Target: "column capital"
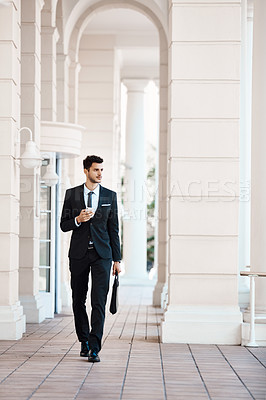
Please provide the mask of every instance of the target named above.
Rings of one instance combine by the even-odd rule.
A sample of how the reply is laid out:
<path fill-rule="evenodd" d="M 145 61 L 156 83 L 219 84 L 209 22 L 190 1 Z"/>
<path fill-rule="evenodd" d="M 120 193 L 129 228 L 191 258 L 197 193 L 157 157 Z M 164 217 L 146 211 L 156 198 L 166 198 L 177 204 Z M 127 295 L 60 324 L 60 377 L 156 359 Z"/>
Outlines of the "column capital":
<path fill-rule="evenodd" d="M 128 92 L 139 92 L 143 93 L 145 89 L 149 82 L 149 80 L 147 79 L 132 79 L 128 78 L 130 79 L 123 79 L 122 81 L 127 88 Z"/>

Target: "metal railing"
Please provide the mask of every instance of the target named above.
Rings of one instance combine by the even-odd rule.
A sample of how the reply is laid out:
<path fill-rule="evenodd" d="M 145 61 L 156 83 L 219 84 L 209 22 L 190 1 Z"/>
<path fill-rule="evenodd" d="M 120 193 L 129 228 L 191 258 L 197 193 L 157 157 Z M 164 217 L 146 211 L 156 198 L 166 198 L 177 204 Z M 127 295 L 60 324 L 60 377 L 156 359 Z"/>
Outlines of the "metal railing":
<path fill-rule="evenodd" d="M 256 343 L 255 332 L 255 321 L 258 320 L 266 320 L 266 317 L 259 317 L 255 315 L 255 278 L 258 277 L 266 277 L 266 272 L 241 271 L 240 274 L 242 276 L 248 276 L 250 279 L 250 324 L 249 341 L 246 346 L 251 347 L 258 347 L 258 344 Z"/>

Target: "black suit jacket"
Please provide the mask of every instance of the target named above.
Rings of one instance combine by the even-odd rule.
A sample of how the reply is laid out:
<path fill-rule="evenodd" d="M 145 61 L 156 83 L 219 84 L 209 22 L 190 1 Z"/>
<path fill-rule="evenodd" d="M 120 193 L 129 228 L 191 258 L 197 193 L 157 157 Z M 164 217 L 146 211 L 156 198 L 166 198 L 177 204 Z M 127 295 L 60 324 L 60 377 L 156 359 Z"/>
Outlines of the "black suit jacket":
<path fill-rule="evenodd" d="M 60 226 L 63 232 L 73 230 L 68 254 L 70 258 L 76 259 L 80 259 L 85 256 L 88 246 L 89 227 L 90 227 L 91 235 L 95 248 L 100 257 L 106 259 L 111 259 L 114 261 L 121 261 L 118 218 L 117 203 L 117 198 L 116 193 L 104 187 L 100 186 L 98 207 L 93 217 L 87 222 L 83 223 L 77 228 L 74 218 L 79 215 L 81 210 L 86 208 L 84 201 L 84 184 L 70 189 L 66 191 L 64 203 L 62 211 Z"/>

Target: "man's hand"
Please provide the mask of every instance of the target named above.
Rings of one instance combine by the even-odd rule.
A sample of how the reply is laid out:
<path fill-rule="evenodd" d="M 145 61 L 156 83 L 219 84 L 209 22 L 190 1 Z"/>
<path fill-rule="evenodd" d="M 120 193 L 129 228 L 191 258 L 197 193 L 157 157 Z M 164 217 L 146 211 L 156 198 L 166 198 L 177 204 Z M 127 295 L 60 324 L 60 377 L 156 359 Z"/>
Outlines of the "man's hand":
<path fill-rule="evenodd" d="M 114 276 L 116 271 L 118 272 L 118 275 L 121 271 L 121 267 L 120 262 L 114 262 L 113 265 L 113 271 L 112 275 Z"/>
<path fill-rule="evenodd" d="M 86 209 L 82 209 L 79 215 L 76 219 L 78 224 L 80 224 L 80 223 L 89 221 L 93 216 L 94 215 L 93 211 L 87 211 Z"/>

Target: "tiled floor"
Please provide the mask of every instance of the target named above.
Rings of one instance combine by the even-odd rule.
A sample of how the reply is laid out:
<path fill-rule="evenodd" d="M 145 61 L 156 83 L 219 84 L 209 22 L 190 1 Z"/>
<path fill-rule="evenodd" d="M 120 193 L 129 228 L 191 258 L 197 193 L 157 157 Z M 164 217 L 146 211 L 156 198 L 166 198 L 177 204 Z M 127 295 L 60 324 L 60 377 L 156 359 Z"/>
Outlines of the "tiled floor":
<path fill-rule="evenodd" d="M 102 363 L 94 364 L 88 363 L 86 358 L 79 358 L 80 346 L 76 339 L 71 313 L 66 313 L 51 320 L 46 320 L 40 324 L 28 324 L 26 333 L 21 341 L 0 341 L 0 399 L 45 399 L 136 400 L 140 399 L 151 400 L 174 400 L 225 399 L 231 400 L 240 399 L 266 399 L 266 348 L 250 349 L 238 346 L 194 345 L 184 344 L 161 344 L 159 338 L 159 324 L 161 311 L 151 306 L 152 289 L 148 287 L 120 287 L 120 311 L 114 316 L 107 312 L 103 349 L 100 354 Z"/>

